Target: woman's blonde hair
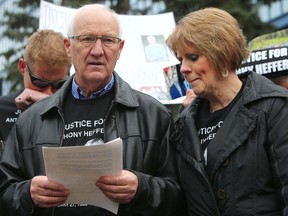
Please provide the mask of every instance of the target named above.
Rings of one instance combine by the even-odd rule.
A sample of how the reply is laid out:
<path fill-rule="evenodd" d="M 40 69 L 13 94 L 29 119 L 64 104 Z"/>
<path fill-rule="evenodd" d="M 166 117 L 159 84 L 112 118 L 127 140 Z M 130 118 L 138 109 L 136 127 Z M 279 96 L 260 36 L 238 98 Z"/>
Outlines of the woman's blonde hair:
<path fill-rule="evenodd" d="M 230 14 L 223 10 L 215 8 L 206 8 L 197 11 L 191 12 L 181 19 L 180 19 L 171 35 L 167 38 L 166 43 L 171 50 L 175 53 L 178 51 L 184 51 L 189 47 L 195 47 L 200 52 L 204 54 L 213 64 L 218 71 L 228 70 L 229 71 L 236 71 L 240 64 L 249 57 L 250 52 L 247 46 L 247 42 L 242 32 L 236 19 L 230 15 Z"/>

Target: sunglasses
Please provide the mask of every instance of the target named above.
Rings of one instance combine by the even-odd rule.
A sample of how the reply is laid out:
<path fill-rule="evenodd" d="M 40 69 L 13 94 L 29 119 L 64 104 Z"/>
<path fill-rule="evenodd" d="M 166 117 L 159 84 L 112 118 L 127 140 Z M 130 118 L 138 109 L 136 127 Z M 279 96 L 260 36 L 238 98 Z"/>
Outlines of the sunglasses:
<path fill-rule="evenodd" d="M 55 81 L 51 81 L 44 79 L 40 78 L 36 76 L 32 73 L 31 69 L 27 63 L 26 62 L 26 67 L 32 83 L 36 86 L 41 88 L 48 87 L 49 85 L 53 87 L 54 89 L 58 89 L 61 88 L 64 83 L 65 83 L 66 79 L 64 80 Z"/>

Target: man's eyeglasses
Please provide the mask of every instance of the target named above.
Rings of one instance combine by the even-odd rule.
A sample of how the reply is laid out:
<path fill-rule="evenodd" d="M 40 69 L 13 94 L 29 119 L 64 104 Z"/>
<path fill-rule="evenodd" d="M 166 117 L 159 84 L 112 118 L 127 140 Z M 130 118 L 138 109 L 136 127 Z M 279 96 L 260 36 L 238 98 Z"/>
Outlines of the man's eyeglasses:
<path fill-rule="evenodd" d="M 97 39 L 100 39 L 102 44 L 107 47 L 111 47 L 116 44 L 120 43 L 122 40 L 119 38 L 111 36 L 98 36 L 84 35 L 81 35 L 77 36 L 70 36 L 69 39 L 74 39 L 80 42 L 84 47 L 88 47 L 96 43 Z"/>
<path fill-rule="evenodd" d="M 65 83 L 66 79 L 64 80 L 55 81 L 51 81 L 44 79 L 38 77 L 33 74 L 28 64 L 29 63 L 26 63 L 26 67 L 28 71 L 31 81 L 35 86 L 42 88 L 46 87 L 50 85 L 51 86 L 55 89 L 57 89 L 61 88 L 64 83 Z"/>

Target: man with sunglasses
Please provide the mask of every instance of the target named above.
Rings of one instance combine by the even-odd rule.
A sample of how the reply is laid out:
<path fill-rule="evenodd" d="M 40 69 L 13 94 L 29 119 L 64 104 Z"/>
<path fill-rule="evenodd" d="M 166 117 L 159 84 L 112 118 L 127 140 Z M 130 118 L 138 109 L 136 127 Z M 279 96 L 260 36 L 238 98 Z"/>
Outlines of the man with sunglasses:
<path fill-rule="evenodd" d="M 119 204 L 118 216 L 162 216 L 180 215 L 185 203 L 183 193 L 178 182 L 174 149 L 170 148 L 168 140 L 169 136 L 168 129 L 173 125 L 173 116 L 164 105 L 152 97 L 131 88 L 114 70 L 117 61 L 120 57 L 124 44 L 121 38 L 121 31 L 117 14 L 102 5 L 96 4 L 89 4 L 78 9 L 72 18 L 64 43 L 68 54 L 72 60 L 75 72 L 55 94 L 38 102 L 23 113 L 16 123 L 7 139 L 9 148 L 5 148 L 0 164 L 0 204 L 9 215 L 54 216 L 68 215 L 73 216 L 111 216 L 116 215 L 105 209 L 83 203 L 65 203 L 70 193 L 69 188 L 48 178 L 45 174 L 42 147 L 56 147 L 81 146 L 93 139 L 102 139 L 105 143 L 120 137 L 123 142 L 123 170 L 118 176 L 103 176 L 94 180 L 94 188 L 98 187 L 108 199 Z M 80 186 L 86 182 L 79 182 Z"/>
<path fill-rule="evenodd" d="M 35 102 L 56 92 L 61 87 L 68 77 L 71 65 L 71 61 L 66 52 L 63 41 L 63 34 L 51 30 L 41 30 L 32 34 L 29 38 L 24 53 L 24 58 L 20 58 L 18 62 L 18 68 L 23 78 L 24 90 L 5 96 L 0 96 L 0 140 L 1 138 L 0 157 L 1 155 L 1 147 L 4 148 L 4 143 L 12 127 L 22 112 Z"/>

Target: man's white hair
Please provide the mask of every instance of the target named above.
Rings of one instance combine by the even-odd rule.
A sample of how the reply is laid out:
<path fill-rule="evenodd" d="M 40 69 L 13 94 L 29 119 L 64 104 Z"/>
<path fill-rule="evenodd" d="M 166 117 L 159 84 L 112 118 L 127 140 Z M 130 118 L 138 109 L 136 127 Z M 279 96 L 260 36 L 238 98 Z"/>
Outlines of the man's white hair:
<path fill-rule="evenodd" d="M 122 33 L 122 30 L 118 14 L 115 11 L 108 7 L 102 4 L 88 4 L 76 9 L 76 10 L 72 15 L 69 22 L 68 21 L 67 32 L 67 36 L 74 36 L 74 28 L 75 18 L 80 10 L 84 9 L 88 7 L 93 7 L 102 8 L 110 12 L 116 18 L 117 24 L 119 28 L 119 33 L 118 37 L 122 38 L 121 37 Z"/>

